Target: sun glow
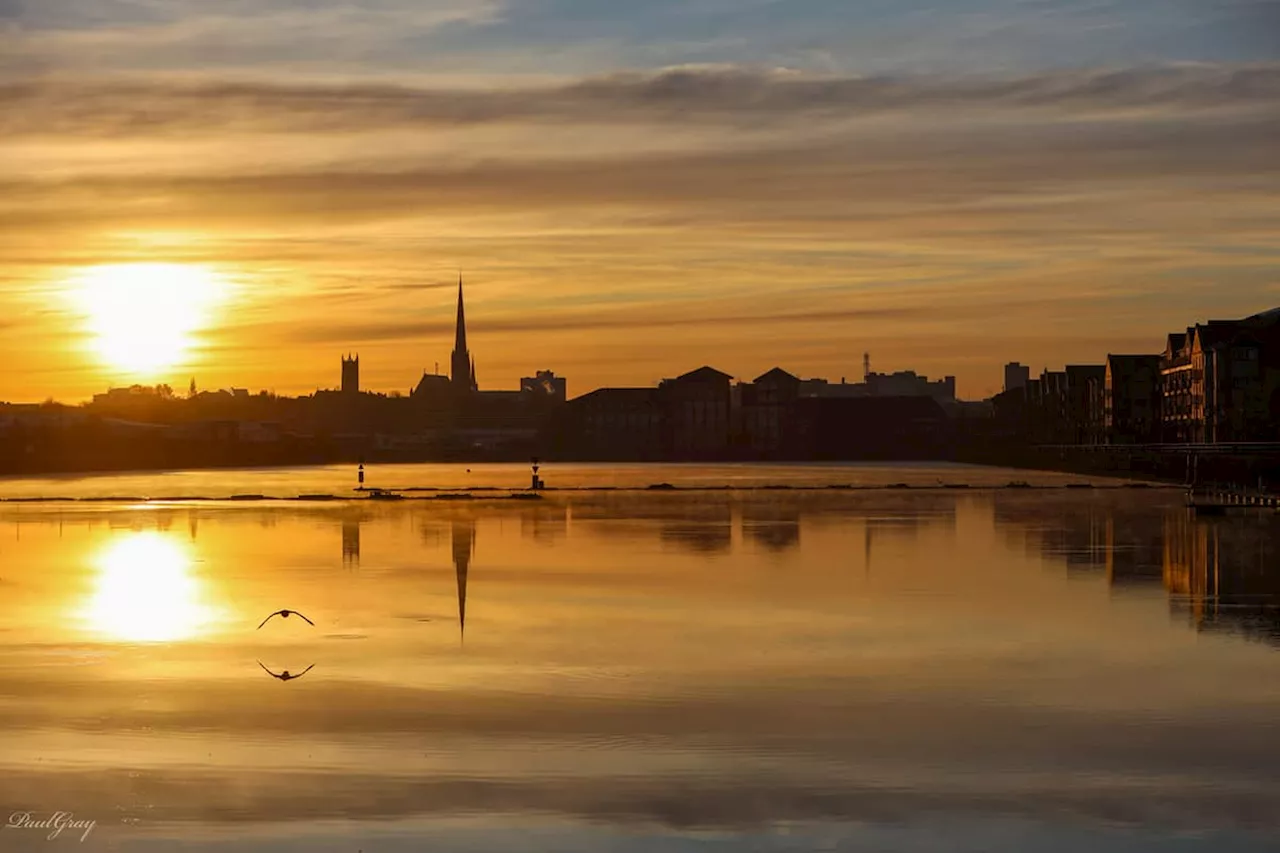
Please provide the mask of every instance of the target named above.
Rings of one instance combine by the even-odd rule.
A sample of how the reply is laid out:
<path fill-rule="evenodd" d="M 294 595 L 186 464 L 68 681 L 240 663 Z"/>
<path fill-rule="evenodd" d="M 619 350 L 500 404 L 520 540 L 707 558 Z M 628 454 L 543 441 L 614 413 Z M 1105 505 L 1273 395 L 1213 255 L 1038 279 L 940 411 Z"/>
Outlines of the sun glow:
<path fill-rule="evenodd" d="M 213 308 L 226 296 L 226 280 L 210 269 L 194 265 L 159 263 L 137 263 L 93 267 L 79 276 L 73 291 L 75 300 L 83 311 L 99 357 L 108 365 L 138 378 L 151 378 L 158 372 L 183 364 L 198 343 L 198 334 L 209 325 Z"/>
<path fill-rule="evenodd" d="M 183 543 L 159 532 L 136 532 L 110 541 L 96 559 L 95 590 L 85 609 L 84 617 L 91 629 L 112 639 L 136 642 L 156 642 L 188 639 L 202 633 L 214 619 L 215 611 L 207 602 L 205 586 L 194 573 L 191 557 Z"/>

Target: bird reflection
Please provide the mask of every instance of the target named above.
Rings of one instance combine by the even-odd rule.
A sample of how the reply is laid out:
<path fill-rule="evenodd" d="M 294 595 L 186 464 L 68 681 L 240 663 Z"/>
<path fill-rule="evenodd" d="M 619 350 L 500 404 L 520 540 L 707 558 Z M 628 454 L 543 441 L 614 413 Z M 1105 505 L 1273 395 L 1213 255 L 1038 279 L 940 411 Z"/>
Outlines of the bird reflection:
<path fill-rule="evenodd" d="M 292 674 L 287 670 L 283 670 L 278 674 L 272 671 L 259 661 L 258 662 L 260 667 L 271 676 L 282 681 L 288 681 L 302 677 L 314 667 L 314 663 L 310 665 L 300 673 Z"/>
<path fill-rule="evenodd" d="M 286 609 L 282 609 L 271 614 L 263 620 L 257 628 L 260 629 L 272 618 L 278 615 L 287 619 L 290 615 L 295 615 L 307 622 L 310 625 L 314 626 L 314 622 L 299 612 Z"/>
<path fill-rule="evenodd" d="M 451 531 L 452 556 L 456 572 L 460 637 L 460 643 L 465 637 L 466 594 L 469 565 L 474 552 L 475 522 L 472 518 L 464 519 L 456 518 L 452 520 Z"/>

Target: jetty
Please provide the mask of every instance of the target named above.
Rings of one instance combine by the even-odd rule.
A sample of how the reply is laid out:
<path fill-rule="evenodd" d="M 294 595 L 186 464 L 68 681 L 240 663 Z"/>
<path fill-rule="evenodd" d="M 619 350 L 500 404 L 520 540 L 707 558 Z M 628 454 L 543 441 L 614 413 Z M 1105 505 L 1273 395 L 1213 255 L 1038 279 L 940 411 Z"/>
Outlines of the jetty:
<path fill-rule="evenodd" d="M 1259 489 L 1212 485 L 1189 488 L 1187 492 L 1187 505 L 1198 514 L 1209 515 L 1221 515 L 1232 509 L 1280 509 L 1280 494 Z"/>

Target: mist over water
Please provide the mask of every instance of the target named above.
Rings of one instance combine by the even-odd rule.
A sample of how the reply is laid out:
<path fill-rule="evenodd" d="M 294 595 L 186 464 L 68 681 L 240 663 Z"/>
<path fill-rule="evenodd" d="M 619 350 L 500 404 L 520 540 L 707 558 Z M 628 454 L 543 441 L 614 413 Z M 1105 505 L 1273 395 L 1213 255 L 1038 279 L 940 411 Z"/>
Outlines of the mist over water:
<path fill-rule="evenodd" d="M 1267 850 L 1280 841 L 1280 572 L 1280 517 L 1251 513 L 1204 521 L 1188 515 L 1177 493 L 1159 489 L 932 489 L 549 492 L 539 501 L 119 504 L 105 503 L 0 504 L 0 805 L 38 816 L 63 811 L 97 823 L 81 850 L 381 851 L 530 849 Z M 616 482 L 850 483 L 1036 479 L 1006 471 L 859 466 L 668 467 L 618 471 Z M 62 483 L 72 495 L 161 492 L 153 479 L 99 478 Z M 287 472 L 269 473 L 262 493 L 303 494 L 353 472 L 318 468 L 287 484 Z M 171 478 L 218 493 L 244 491 L 246 471 Z M 0 826 L 0 849 L 43 849 L 44 833 Z M 522 470 L 473 467 L 476 480 L 515 479 Z M 425 484 L 440 471 L 427 467 L 391 473 Z M 592 471 L 544 471 L 552 487 Z M 257 625 L 284 607 L 315 621 L 278 617 Z M 34 486 L 10 481 L 4 495 Z"/>

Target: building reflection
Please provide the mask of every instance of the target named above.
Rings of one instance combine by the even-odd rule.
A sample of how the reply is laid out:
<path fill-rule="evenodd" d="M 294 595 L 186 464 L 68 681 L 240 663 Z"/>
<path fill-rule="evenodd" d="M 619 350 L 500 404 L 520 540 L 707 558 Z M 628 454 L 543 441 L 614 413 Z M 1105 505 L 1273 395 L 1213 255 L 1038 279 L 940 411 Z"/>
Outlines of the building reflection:
<path fill-rule="evenodd" d="M 456 577 L 460 641 L 465 638 L 465 630 L 467 583 L 469 568 L 475 550 L 475 518 L 453 518 L 451 525 L 451 549 Z"/>
<path fill-rule="evenodd" d="M 802 549 L 801 528 L 837 530 L 859 520 L 887 535 L 914 538 L 926 530 L 955 530 L 958 499 L 952 495 L 913 494 L 908 496 L 880 492 L 869 494 L 823 494 L 819 497 L 801 492 L 764 498 L 723 493 L 702 493 L 695 498 L 687 496 L 575 502 L 572 507 L 572 524 L 593 536 L 637 538 L 655 534 L 663 546 L 697 555 L 732 553 L 737 526 L 744 548 L 782 554 Z M 522 522 L 527 536 L 538 522 L 534 516 Z"/>
<path fill-rule="evenodd" d="M 1067 513 L 1062 524 L 1047 531 L 1043 547 L 1046 554 L 1063 559 L 1069 574 L 1103 572 L 1107 567 L 1108 544 L 1107 538 L 1108 516 L 1104 509 L 1089 506 L 1077 512 Z"/>
<path fill-rule="evenodd" d="M 1130 588 L 1140 588 L 1161 582 L 1164 576 L 1165 554 L 1167 546 L 1167 537 L 1155 525 L 1112 512 L 1105 516 L 1105 564 L 1108 581 L 1112 588 L 1120 591 Z"/>
<path fill-rule="evenodd" d="M 1199 520 L 1188 511 L 1170 514 L 1166 519 L 1163 579 L 1170 596 L 1171 612 L 1186 620 L 1196 631 L 1220 631 L 1280 646 L 1280 571 L 1273 563 L 1277 550 L 1271 530 L 1248 518 Z"/>
<path fill-rule="evenodd" d="M 1274 519 L 1247 514 L 1211 519 L 1198 518 L 1184 506 L 1137 506 L 1123 501 L 1053 504 L 1042 501 L 1010 501 L 1004 506 L 997 500 L 996 523 L 1009 534 L 1025 536 L 1028 547 L 1061 561 L 1069 574 L 1102 566 L 1112 591 L 1165 590 L 1171 612 L 1197 631 L 1227 633 L 1280 646 L 1280 566 L 1275 563 L 1280 547 Z"/>
<path fill-rule="evenodd" d="M 801 531 L 801 513 L 798 507 L 782 505 L 762 505 L 749 503 L 743 506 L 741 520 L 744 539 L 751 541 L 761 549 L 774 552 L 788 551 L 799 547 Z"/>
<path fill-rule="evenodd" d="M 662 520 L 659 533 L 662 544 L 701 554 L 729 553 L 732 549 L 733 529 L 732 506 L 726 502 L 721 505 L 688 509 L 684 514 Z"/>
<path fill-rule="evenodd" d="M 521 514 L 521 534 L 523 538 L 549 544 L 564 538 L 567 534 L 569 521 L 569 509 L 567 505 L 556 506 L 552 506 L 527 509 Z"/>
<path fill-rule="evenodd" d="M 361 538 L 361 521 L 360 517 L 347 516 L 342 519 L 342 563 L 345 568 L 359 568 L 360 562 Z"/>
<path fill-rule="evenodd" d="M 1023 495 L 995 492 L 992 499 L 993 515 L 996 526 L 1007 534 L 1022 538 L 1028 553 L 1062 561 L 1070 575 L 1103 573 L 1108 567 L 1108 556 L 1115 543 L 1108 540 L 1112 508 L 1094 503 L 1071 500 L 1056 502 L 1053 498 L 1039 495 L 1029 498 Z"/>

